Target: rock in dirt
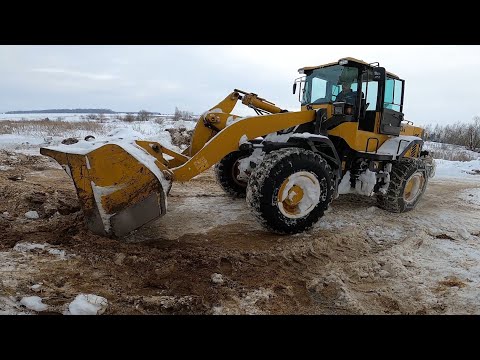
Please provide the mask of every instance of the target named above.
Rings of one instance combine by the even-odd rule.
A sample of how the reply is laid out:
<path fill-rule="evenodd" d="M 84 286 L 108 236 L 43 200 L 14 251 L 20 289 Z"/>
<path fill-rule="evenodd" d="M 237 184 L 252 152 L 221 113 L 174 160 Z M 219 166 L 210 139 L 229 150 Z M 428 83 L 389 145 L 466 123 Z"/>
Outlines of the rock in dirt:
<path fill-rule="evenodd" d="M 222 274 L 221 274 L 216 273 L 212 274 L 211 278 L 212 282 L 218 284 L 222 284 L 224 281 Z"/>
<path fill-rule="evenodd" d="M 32 285 L 30 288 L 32 291 L 37 292 L 41 291 L 42 284 L 34 284 L 36 285 Z"/>
<path fill-rule="evenodd" d="M 59 199 L 57 208 L 58 212 L 62 215 L 67 215 L 73 213 L 74 213 L 80 210 L 80 206 L 78 202 L 79 201 L 75 199 L 69 200 L 71 199 L 64 199 L 66 200 Z"/>
<path fill-rule="evenodd" d="M 115 264 L 121 266 L 126 256 L 125 254 L 121 253 L 117 253 L 115 256 L 114 264 L 115 262 Z"/>
<path fill-rule="evenodd" d="M 41 204 L 45 203 L 47 198 L 47 194 L 43 192 L 35 192 L 26 196 L 26 199 L 30 202 L 36 204 Z"/>
<path fill-rule="evenodd" d="M 60 143 L 68 145 L 74 144 L 78 142 L 78 139 L 72 138 L 68 138 L 61 141 L 63 142 Z"/>
<path fill-rule="evenodd" d="M 29 211 L 25 213 L 25 217 L 27 217 L 29 219 L 39 219 L 39 213 L 38 215 L 37 211 Z"/>
<path fill-rule="evenodd" d="M 12 176 L 9 176 L 8 179 L 14 181 L 22 181 L 26 179 L 25 176 L 21 175 L 16 175 Z"/>

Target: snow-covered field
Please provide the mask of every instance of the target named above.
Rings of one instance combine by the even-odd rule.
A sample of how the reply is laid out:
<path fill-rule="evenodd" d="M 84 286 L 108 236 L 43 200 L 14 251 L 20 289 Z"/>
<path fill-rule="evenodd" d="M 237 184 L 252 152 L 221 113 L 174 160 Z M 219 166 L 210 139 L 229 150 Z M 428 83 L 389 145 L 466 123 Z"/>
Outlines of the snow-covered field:
<path fill-rule="evenodd" d="M 60 144 L 62 140 L 72 137 L 82 139 L 91 134 L 97 139 L 106 138 L 120 130 L 137 134 L 146 140 L 155 140 L 166 146 L 175 150 L 181 150 L 172 143 L 171 135 L 166 129 L 183 128 L 187 131 L 192 130 L 197 122 L 180 120 L 175 122 L 169 117 L 160 117 L 147 121 L 126 122 L 117 119 L 115 115 L 108 115 L 104 121 L 89 121 L 79 118 L 85 114 L 51 114 L 64 116 L 59 116 L 62 120 L 56 121 L 57 117 L 51 117 L 49 122 L 41 121 L 49 114 L 35 114 L 26 119 L 20 116 L 16 118 L 17 123 L 7 127 L 5 121 L 0 120 L 0 150 L 11 150 L 32 155 L 39 154 L 39 147 Z M 16 120 L 11 118 L 9 114 L 9 120 Z M 29 120 L 25 124 L 23 120 Z M 67 123 L 64 127 L 61 123 Z"/>
<path fill-rule="evenodd" d="M 89 119 L 89 115 L 98 116 L 103 116 L 107 120 L 114 120 L 127 115 L 127 113 L 105 114 L 72 113 L 46 113 L 24 114 L 8 114 L 0 113 L 0 121 L 5 120 L 19 121 L 32 120 L 39 121 L 43 120 L 47 118 L 51 121 L 55 121 L 76 122 L 85 121 Z M 151 119 L 167 119 L 173 117 L 170 115 L 153 115 Z"/>
<path fill-rule="evenodd" d="M 424 150 L 428 150 L 432 153 L 434 158 L 439 159 L 455 161 L 468 161 L 478 159 L 480 159 L 480 152 L 476 152 L 469 150 L 462 146 L 449 144 L 439 143 L 427 141 L 424 146 Z"/>
<path fill-rule="evenodd" d="M 265 232 L 256 221 L 244 201 L 227 197 L 215 182 L 211 170 L 186 183 L 174 183 L 169 199 L 168 214 L 119 241 L 94 236 L 85 231 L 76 200 L 76 194 L 63 170 L 48 158 L 24 155 L 39 155 L 39 146 L 59 144 L 65 137 L 90 135 L 86 129 L 78 129 L 62 136 L 49 136 L 45 129 L 32 127 L 31 133 L 0 134 L 0 314 L 32 314 L 43 312 L 66 314 L 145 314 L 168 313 L 245 314 L 292 314 L 480 314 L 480 156 L 467 161 L 437 160 L 436 176 L 430 180 L 426 193 L 415 210 L 404 214 L 390 214 L 376 207 L 374 199 L 347 194 L 336 199 L 319 223 L 311 231 L 293 236 L 281 236 Z M 195 123 L 169 120 L 127 123 L 110 119 L 101 124 L 100 131 L 93 135 L 100 139 L 119 131 L 136 132 L 148 140 L 155 140 L 175 150 L 169 128 L 193 129 Z M 437 145 L 445 151 L 459 152 L 459 148 Z M 13 181 L 8 178 L 21 174 L 26 180 Z M 431 142 L 427 147 L 436 148 Z"/>

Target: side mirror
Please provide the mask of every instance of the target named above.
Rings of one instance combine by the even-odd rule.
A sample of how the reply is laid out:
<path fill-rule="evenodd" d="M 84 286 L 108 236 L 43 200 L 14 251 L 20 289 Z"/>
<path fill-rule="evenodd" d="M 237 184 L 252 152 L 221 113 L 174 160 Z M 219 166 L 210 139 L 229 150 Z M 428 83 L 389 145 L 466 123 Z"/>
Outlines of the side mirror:
<path fill-rule="evenodd" d="M 385 78 L 386 74 L 385 68 L 381 67 L 377 67 L 373 69 L 373 78 L 372 80 L 379 82 L 383 82 Z"/>
<path fill-rule="evenodd" d="M 295 82 L 293 85 L 293 94 L 297 93 L 296 92 L 297 83 Z"/>

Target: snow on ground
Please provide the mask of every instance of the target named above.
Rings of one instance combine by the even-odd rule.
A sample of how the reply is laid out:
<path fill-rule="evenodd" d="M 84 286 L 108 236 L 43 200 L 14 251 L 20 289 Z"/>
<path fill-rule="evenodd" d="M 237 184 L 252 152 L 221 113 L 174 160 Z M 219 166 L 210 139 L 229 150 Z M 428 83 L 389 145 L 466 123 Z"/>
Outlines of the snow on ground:
<path fill-rule="evenodd" d="M 453 161 L 438 159 L 436 159 L 435 162 L 437 166 L 436 167 L 435 178 L 440 179 L 457 178 L 461 178 L 474 180 L 476 179 L 480 182 L 480 159 L 462 162 L 463 161 Z"/>
<path fill-rule="evenodd" d="M 65 250 L 58 249 L 53 247 L 48 243 L 40 244 L 25 242 L 18 242 L 13 248 L 14 251 L 21 253 L 26 253 L 31 252 L 37 250 L 44 251 L 44 250 L 48 253 L 57 257 L 61 260 L 65 260 L 75 255 L 71 254 L 66 254 Z"/>
<path fill-rule="evenodd" d="M 459 194 L 459 198 L 472 205 L 480 209 L 480 187 L 478 188 L 468 189 Z M 480 185 L 480 179 L 479 181 L 479 187 Z"/>
<path fill-rule="evenodd" d="M 56 124 L 42 123 L 36 124 L 29 124 L 20 129 L 3 129 L 4 134 L 1 127 L 2 117 L 0 117 L 0 150 L 11 150 L 30 155 L 38 155 L 40 147 L 55 145 L 60 144 L 62 140 L 71 137 L 82 139 L 89 135 L 93 135 L 98 140 L 109 136 L 123 129 L 124 132 L 139 133 L 143 140 L 152 141 L 156 141 L 163 145 L 176 151 L 184 150 L 178 147 L 173 145 L 171 136 L 167 129 L 174 128 L 184 128 L 187 130 L 193 130 L 196 124 L 196 121 L 183 121 L 185 120 L 174 121 L 170 118 L 166 118 L 162 117 L 155 120 L 127 122 L 121 121 L 111 116 L 105 120 L 100 122 L 95 120 L 87 121 L 81 119 L 78 117 L 86 114 L 69 114 L 71 116 L 60 121 L 64 122 L 73 122 L 84 121 L 77 126 L 70 124 L 64 128 Z M 30 114 L 37 116 L 36 120 L 43 120 L 48 114 Z M 22 117 L 17 117 L 17 120 L 22 120 Z M 56 120 L 55 116 L 49 120 Z M 22 133 L 14 133 L 20 131 Z M 5 120 L 5 113 L 3 117 Z"/>

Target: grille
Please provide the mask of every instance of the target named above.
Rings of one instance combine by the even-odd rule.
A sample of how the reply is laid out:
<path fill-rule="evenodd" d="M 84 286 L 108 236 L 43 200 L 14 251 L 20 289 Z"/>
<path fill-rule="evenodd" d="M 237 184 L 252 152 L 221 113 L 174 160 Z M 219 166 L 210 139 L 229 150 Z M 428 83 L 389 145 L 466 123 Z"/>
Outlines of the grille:
<path fill-rule="evenodd" d="M 415 157 L 417 151 L 418 145 L 419 144 L 414 144 L 411 149 L 410 156 L 411 157 Z"/>

